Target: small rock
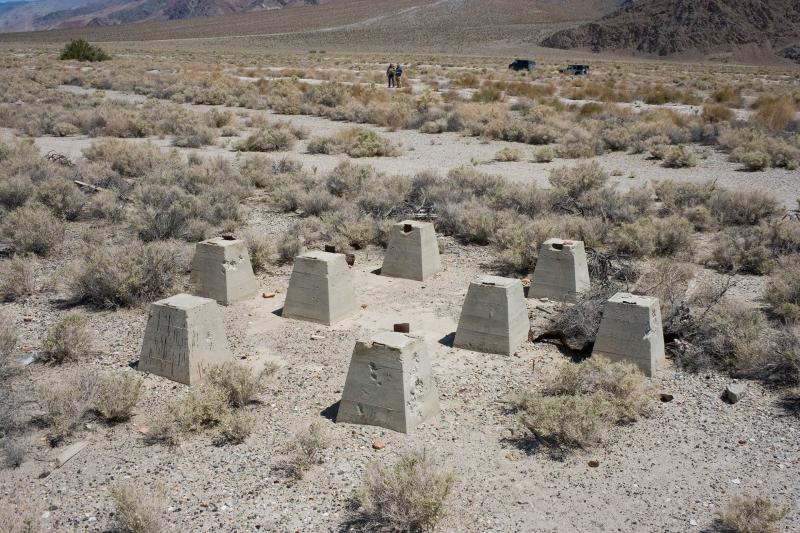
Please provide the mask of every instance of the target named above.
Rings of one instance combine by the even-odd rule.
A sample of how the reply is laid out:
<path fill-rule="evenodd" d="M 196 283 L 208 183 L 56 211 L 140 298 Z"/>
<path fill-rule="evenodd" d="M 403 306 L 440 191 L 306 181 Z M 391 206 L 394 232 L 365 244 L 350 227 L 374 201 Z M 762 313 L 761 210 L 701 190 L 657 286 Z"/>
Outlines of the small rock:
<path fill-rule="evenodd" d="M 723 394 L 723 399 L 729 403 L 734 404 L 740 401 L 746 394 L 747 386 L 745 383 L 730 383 L 726 388 Z"/>
<path fill-rule="evenodd" d="M 312 334 L 310 337 L 312 340 L 321 340 L 325 339 L 325 337 L 321 335 Z"/>
<path fill-rule="evenodd" d="M 372 444 L 373 449 L 380 450 L 385 448 L 385 443 L 379 440 L 374 440 Z"/>
<path fill-rule="evenodd" d="M 698 524 L 696 520 L 692 519 L 690 521 L 690 525 L 695 526 L 699 525 Z"/>
<path fill-rule="evenodd" d="M 262 297 L 266 299 L 270 298 L 274 298 L 276 295 L 276 293 L 274 292 L 265 293 L 267 292 L 263 293 L 262 292 Z"/>
<path fill-rule="evenodd" d="M 588 461 L 588 466 L 592 468 L 596 468 L 600 465 L 599 461 L 595 460 L 592 460 Z"/>
<path fill-rule="evenodd" d="M 141 426 L 138 431 L 142 434 L 147 434 L 149 431 L 149 427 L 145 426 Z"/>
<path fill-rule="evenodd" d="M 33 347 L 29 346 L 23 346 L 21 349 L 21 351 L 25 353 L 29 353 L 33 351 Z"/>
<path fill-rule="evenodd" d="M 24 322 L 31 322 L 33 321 L 33 317 L 31 316 L 24 316 L 23 319 Z"/>
<path fill-rule="evenodd" d="M 671 394 L 665 393 L 661 393 L 660 396 L 660 401 L 664 403 L 666 403 L 671 402 L 674 398 L 675 397 Z"/>
<path fill-rule="evenodd" d="M 366 309 L 368 306 L 368 304 L 361 304 L 361 308 L 364 309 Z"/>

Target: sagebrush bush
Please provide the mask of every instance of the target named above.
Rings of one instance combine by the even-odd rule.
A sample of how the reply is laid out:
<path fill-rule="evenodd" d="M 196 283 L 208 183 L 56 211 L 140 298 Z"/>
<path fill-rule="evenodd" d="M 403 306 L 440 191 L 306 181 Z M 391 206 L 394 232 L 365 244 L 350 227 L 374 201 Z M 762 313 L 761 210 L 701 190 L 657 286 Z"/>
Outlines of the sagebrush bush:
<path fill-rule="evenodd" d="M 173 242 L 135 243 L 125 246 L 104 246 L 100 244 L 91 244 L 86 247 L 83 258 L 76 263 L 71 276 L 67 281 L 73 301 L 99 308 L 114 309 L 157 300 L 172 292 L 188 269 L 188 260 L 184 248 Z"/>
<path fill-rule="evenodd" d="M 717 269 L 724 272 L 758 274 L 768 274 L 774 266 L 774 259 L 767 246 L 767 242 L 763 233 L 756 228 L 746 227 L 742 228 L 731 228 L 722 233 L 717 239 L 711 254 L 711 264 Z"/>
<path fill-rule="evenodd" d="M 771 274 L 765 293 L 765 299 L 775 313 L 788 320 L 800 321 L 800 269 L 797 268 L 796 257 L 786 261 L 777 269 Z"/>
<path fill-rule="evenodd" d="M 14 365 L 13 356 L 18 338 L 17 334 L 9 314 L 4 312 L 0 312 L 0 380 L 2 380 L 14 371 Z M 5 396 L 10 392 L 10 388 L 3 387 L 3 391 L 0 394 L 0 400 L 10 400 Z M 4 415 L 0 414 L 0 434 L 3 433 L 4 425 Z M 6 413 L 5 408 L 0 408 L 0 413 Z M 5 407 L 10 407 L 10 401 Z"/>
<path fill-rule="evenodd" d="M 502 162 L 514 162 L 519 161 L 523 158 L 523 154 L 521 150 L 516 148 L 507 147 L 498 151 L 495 155 L 495 160 Z"/>
<path fill-rule="evenodd" d="M 12 240 L 18 251 L 34 253 L 41 256 L 46 256 L 57 246 L 63 242 L 64 234 L 64 224 L 51 213 L 49 209 L 40 204 L 27 204 L 8 214 L 2 222 L 2 232 Z"/>
<path fill-rule="evenodd" d="M 117 422 L 127 420 L 131 415 L 141 395 L 143 381 L 140 375 L 131 372 L 119 372 L 103 375 L 98 382 L 98 389 L 94 404 L 94 410 L 104 419 L 109 422 Z"/>
<path fill-rule="evenodd" d="M 243 238 L 247 246 L 252 267 L 255 274 L 266 271 L 276 253 L 276 247 L 273 241 L 263 234 L 255 231 L 247 231 Z"/>
<path fill-rule="evenodd" d="M 767 153 L 760 151 L 748 151 L 750 152 L 745 152 L 738 156 L 738 160 L 744 165 L 747 170 L 752 171 L 762 171 L 770 166 L 771 158 Z"/>
<path fill-rule="evenodd" d="M 315 465 L 322 463 L 324 450 L 329 446 L 328 439 L 319 424 L 314 423 L 303 430 L 296 433 L 286 446 L 286 457 L 280 461 L 277 468 L 290 478 L 296 480 L 302 479 L 307 471 Z"/>
<path fill-rule="evenodd" d="M 548 146 L 544 146 L 537 149 L 533 152 L 533 158 L 535 162 L 540 163 L 547 163 L 551 162 L 555 159 L 557 155 L 555 149 Z"/>
<path fill-rule="evenodd" d="M 164 529 L 164 523 L 162 518 L 163 498 L 158 496 L 130 483 L 112 485 L 110 493 L 115 509 L 114 519 L 119 530 L 130 533 L 161 533 Z"/>
<path fill-rule="evenodd" d="M 776 526 L 788 513 L 790 509 L 777 507 L 770 499 L 759 495 L 742 494 L 733 497 L 730 501 L 717 515 L 717 522 L 721 530 L 731 533 L 777 533 L 780 529 Z"/>
<path fill-rule="evenodd" d="M 37 388 L 37 400 L 44 413 L 43 418 L 48 427 L 47 437 L 51 444 L 57 444 L 72 433 L 79 424 L 87 412 L 92 408 L 97 392 L 97 377 L 89 372 L 83 372 L 66 379 L 62 378 L 55 382 L 44 384 Z"/>
<path fill-rule="evenodd" d="M 268 365 L 263 369 L 256 372 L 245 364 L 235 361 L 229 361 L 224 363 L 210 366 L 206 371 L 206 378 L 209 383 L 222 389 L 228 394 L 228 400 L 232 407 L 243 407 L 255 400 L 262 388 L 262 381 L 264 377 L 275 372 L 278 368 L 273 365 Z"/>
<path fill-rule="evenodd" d="M 256 422 L 256 417 L 252 413 L 232 410 L 223 415 L 218 422 L 216 428 L 216 433 L 214 439 L 214 443 L 219 446 L 227 444 L 241 444 L 252 432 Z"/>
<path fill-rule="evenodd" d="M 87 322 L 84 316 L 76 312 L 70 312 L 60 317 L 50 328 L 43 342 L 40 357 L 41 361 L 59 364 L 76 361 L 87 355 L 92 345 L 92 337 L 87 328 Z"/>
<path fill-rule="evenodd" d="M 670 148 L 663 157 L 664 165 L 669 168 L 685 168 L 694 167 L 698 164 L 697 156 L 686 148 L 684 145 L 678 145 Z"/>
<path fill-rule="evenodd" d="M 351 128 L 340 132 L 328 137 L 320 137 L 311 140 L 308 145 L 308 152 L 313 153 L 334 154 L 345 153 L 354 158 L 369 157 L 395 156 L 399 154 L 399 148 L 387 139 L 370 129 L 364 128 Z"/>
<path fill-rule="evenodd" d="M 439 467 L 424 453 L 413 452 L 402 455 L 395 465 L 383 466 L 376 463 L 368 467 L 354 501 L 355 515 L 351 521 L 360 531 L 383 532 L 387 533 L 396 531 L 419 532 L 432 531 L 444 516 L 446 501 L 456 478 L 452 473 Z"/>
<path fill-rule="evenodd" d="M 14 258 L 0 262 L 0 301 L 7 302 L 12 302 L 29 295 L 35 291 L 33 271 L 34 264 L 32 260 L 20 257 L 14 257 Z"/>
<path fill-rule="evenodd" d="M 566 363 L 556 376 L 547 383 L 542 393 L 524 393 L 515 401 L 522 424 L 536 437 L 556 447 L 585 447 L 600 442 L 611 426 L 635 421 L 649 412 L 650 400 L 644 376 L 634 365 L 623 363 L 613 363 L 602 357 L 593 357 L 579 364 Z"/>
<path fill-rule="evenodd" d="M 295 144 L 296 138 L 289 129 L 282 128 L 274 128 L 270 129 L 261 129 L 251 134 L 245 139 L 236 145 L 236 149 L 241 151 L 258 152 L 284 151 L 291 150 Z"/>
<path fill-rule="evenodd" d="M 774 132 L 778 132 L 785 131 L 794 119 L 797 112 L 797 106 L 793 99 L 787 96 L 773 96 L 761 95 L 753 104 L 755 113 L 752 119 L 754 122 L 767 129 Z"/>
<path fill-rule="evenodd" d="M 40 202 L 51 209 L 54 214 L 67 220 L 76 220 L 81 213 L 83 207 L 86 202 L 86 198 L 74 183 L 65 179 L 57 178 L 52 178 L 39 185 L 37 193 Z"/>
<path fill-rule="evenodd" d="M 33 196 L 36 190 L 30 177 L 21 175 L 13 176 L 0 175 L 0 205 L 10 209 L 15 209 L 25 204 L 29 198 Z"/>
<path fill-rule="evenodd" d="M 73 60 L 94 62 L 105 61 L 112 58 L 101 48 L 90 44 L 86 41 L 82 39 L 76 39 L 65 45 L 59 57 L 62 60 Z"/>

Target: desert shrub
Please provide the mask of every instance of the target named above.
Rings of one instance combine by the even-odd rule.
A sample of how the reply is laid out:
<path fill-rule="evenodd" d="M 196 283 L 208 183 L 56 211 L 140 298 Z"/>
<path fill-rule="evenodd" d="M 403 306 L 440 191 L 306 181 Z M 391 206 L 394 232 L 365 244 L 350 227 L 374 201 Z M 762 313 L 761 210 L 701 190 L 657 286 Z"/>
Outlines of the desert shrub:
<path fill-rule="evenodd" d="M 560 336 L 564 344 L 576 351 L 583 352 L 590 352 L 597 335 L 605 306 L 608 299 L 618 292 L 620 287 L 612 282 L 607 284 L 597 284 L 587 293 L 581 295 L 574 306 L 565 306 L 555 318 L 551 330 Z"/>
<path fill-rule="evenodd" d="M 563 136 L 556 150 L 559 157 L 567 159 L 577 159 L 590 158 L 604 153 L 605 144 L 602 139 L 590 132 L 582 129 L 573 129 Z M 553 142 L 548 139 L 547 142 Z"/>
<path fill-rule="evenodd" d="M 708 206 L 714 216 L 722 226 L 733 225 L 755 225 L 763 220 L 771 217 L 777 213 L 780 205 L 777 199 L 772 193 L 760 191 L 738 191 L 720 190 L 709 199 Z"/>
<path fill-rule="evenodd" d="M 255 416 L 251 413 L 231 410 L 224 414 L 217 423 L 214 443 L 219 446 L 227 444 L 239 444 L 245 441 L 247 437 L 251 434 L 256 422 Z"/>
<path fill-rule="evenodd" d="M 40 202 L 48 207 L 58 216 L 68 220 L 74 220 L 78 218 L 86 201 L 84 194 L 79 190 L 75 184 L 67 180 L 59 178 L 51 178 L 40 185 L 38 189 L 38 197 Z"/>
<path fill-rule="evenodd" d="M 276 252 L 275 244 L 263 234 L 255 231 L 247 231 L 244 236 L 244 240 L 247 246 L 252 267 L 255 274 L 258 274 L 267 270 L 267 268 Z"/>
<path fill-rule="evenodd" d="M 41 514 L 41 510 L 32 505 L 27 505 L 21 508 L 14 509 L 10 504 L 0 510 L 0 521 L 4 526 L 6 533 L 44 533 L 46 530 L 42 524 Z"/>
<path fill-rule="evenodd" d="M 722 233 L 717 239 L 711 254 L 711 263 L 717 269 L 724 272 L 759 274 L 767 274 L 772 270 L 774 263 L 772 255 L 768 249 L 764 234 L 756 228 L 745 227 L 741 228 L 731 228 Z"/>
<path fill-rule="evenodd" d="M 323 462 L 323 452 L 329 445 L 328 440 L 322 429 L 316 422 L 305 429 L 295 434 L 286 447 L 286 457 L 279 462 L 277 469 L 290 478 L 296 480 L 302 479 L 307 471 L 314 466 Z"/>
<path fill-rule="evenodd" d="M 744 494 L 742 495 L 734 496 L 728 504 L 717 514 L 717 524 L 721 530 L 727 533 L 777 533 L 779 529 L 777 525 L 788 513 L 790 509 L 776 507 L 774 503 L 766 497 Z"/>
<path fill-rule="evenodd" d="M 42 361 L 57 364 L 75 361 L 86 355 L 91 348 L 92 338 L 86 326 L 86 317 L 76 312 L 70 312 L 60 317 L 55 324 L 51 326 L 43 342 L 40 357 Z"/>
<path fill-rule="evenodd" d="M 95 62 L 108 60 L 112 58 L 101 48 L 90 44 L 86 41 L 82 39 L 76 39 L 65 45 L 60 55 L 59 59 L 64 60 L 73 60 Z"/>
<path fill-rule="evenodd" d="M 547 383 L 542 393 L 523 393 L 515 402 L 522 423 L 534 437 L 554 447 L 586 447 L 601 441 L 611 426 L 633 422 L 649 412 L 650 400 L 644 377 L 634 365 L 623 363 L 613 363 L 602 357 L 593 357 L 579 364 L 568 363 L 561 368 L 558 374 Z"/>
<path fill-rule="evenodd" d="M 33 260 L 17 257 L 14 258 L 0 262 L 0 301 L 11 302 L 34 293 Z"/>
<path fill-rule="evenodd" d="M 547 163 L 551 162 L 557 157 L 556 150 L 551 147 L 547 146 L 542 146 L 534 151 L 533 156 L 534 161 L 538 163 Z"/>
<path fill-rule="evenodd" d="M 173 155 L 162 153 L 159 148 L 149 143 L 143 144 L 134 144 L 118 139 L 107 139 L 97 141 L 83 151 L 84 158 L 90 162 L 100 163 L 105 162 L 111 165 L 112 170 L 118 173 L 121 177 L 138 178 L 170 161 Z"/>
<path fill-rule="evenodd" d="M 695 154 L 690 151 L 683 145 L 678 145 L 672 147 L 668 150 L 663 158 L 665 166 L 669 168 L 687 168 L 696 166 L 698 162 Z"/>
<path fill-rule="evenodd" d="M 601 188 L 607 183 L 609 176 L 596 161 L 590 163 L 582 164 L 572 167 L 562 167 L 552 170 L 549 177 L 549 181 L 552 186 L 572 198 L 577 198 L 587 191 Z"/>
<path fill-rule="evenodd" d="M 4 464 L 10 468 L 17 468 L 23 464 L 28 450 L 26 445 L 23 442 L 22 438 L 6 437 L 0 441 L 0 446 L 2 449 Z"/>
<path fill-rule="evenodd" d="M 686 300 L 689 284 L 695 276 L 695 266 L 689 263 L 681 263 L 668 258 L 663 258 L 652 261 L 649 266 L 636 281 L 632 292 L 657 297 L 659 301 L 661 312 L 664 337 L 680 336 L 681 331 L 683 314 L 686 304 Z"/>
<path fill-rule="evenodd" d="M 261 129 L 251 134 L 245 139 L 236 145 L 236 149 L 241 151 L 258 152 L 284 151 L 291 150 L 294 146 L 296 138 L 289 130 L 282 128 L 274 128 L 270 129 Z"/>
<path fill-rule="evenodd" d="M 50 210 L 40 204 L 28 204 L 9 213 L 3 221 L 2 232 L 12 240 L 19 251 L 34 253 L 41 256 L 46 256 L 59 244 L 63 241 L 64 233 L 64 224 L 51 214 Z"/>
<path fill-rule="evenodd" d="M 401 456 L 396 464 L 384 467 L 378 464 L 369 465 L 353 503 L 354 515 L 352 522 L 360 531 L 385 532 L 401 531 L 416 532 L 432 531 L 444 516 L 446 500 L 452 488 L 455 478 L 453 474 L 436 466 L 425 453 L 413 452 Z"/>
<path fill-rule="evenodd" d="M 0 175 L 0 205 L 10 209 L 14 209 L 24 205 L 29 198 L 32 197 L 36 190 L 30 177 L 21 175 L 11 176 Z"/>
<path fill-rule="evenodd" d="M 18 337 L 9 314 L 0 311 L 0 380 L 4 379 L 14 371 L 12 357 L 15 351 L 17 341 Z M 8 414 L 5 408 L 0 408 L 0 434 L 2 434 L 5 424 L 2 420 L 5 420 L 4 414 Z M 7 396 L 10 392 L 10 388 L 3 386 L 0 390 L 0 400 L 9 400 Z M 10 407 L 10 401 L 4 407 Z"/>
<path fill-rule="evenodd" d="M 747 170 L 752 171 L 762 171 L 770 166 L 771 158 L 769 154 L 761 151 L 747 151 L 738 156 L 738 160 L 742 163 Z"/>
<path fill-rule="evenodd" d="M 274 366 L 268 366 L 256 373 L 246 365 L 233 360 L 224 363 L 208 367 L 206 376 L 208 383 L 218 387 L 227 393 L 229 403 L 234 407 L 243 407 L 255 400 L 262 388 L 262 378 L 266 375 L 274 373 L 278 368 Z"/>
<path fill-rule="evenodd" d="M 756 110 L 752 120 L 761 126 L 771 131 L 776 132 L 785 131 L 793 120 L 797 111 L 796 103 L 789 96 L 771 96 L 763 95 L 754 102 L 752 107 Z"/>
<path fill-rule="evenodd" d="M 634 257 L 643 257 L 649 255 L 668 256 L 681 252 L 691 254 L 691 237 L 694 231 L 694 225 L 683 217 L 672 216 L 662 219 L 643 218 L 631 223 L 624 224 L 612 230 L 610 235 L 612 247 L 616 252 Z"/>
<path fill-rule="evenodd" d="M 111 190 L 103 190 L 93 195 L 86 203 L 85 212 L 88 217 L 94 219 L 104 219 L 113 222 L 118 222 L 122 221 L 125 215 L 125 204 L 119 197 L 117 193 Z"/>
<path fill-rule="evenodd" d="M 127 482 L 127 484 L 114 484 L 109 491 L 115 508 L 114 518 L 118 529 L 123 532 L 130 533 L 161 533 L 164 529 L 164 525 L 160 510 L 163 506 L 161 498 Z"/>
<path fill-rule="evenodd" d="M 231 111 L 225 110 L 212 109 L 205 114 L 206 122 L 210 128 L 223 128 L 232 124 L 234 120 L 234 116 Z"/>
<path fill-rule="evenodd" d="M 86 414 L 92 407 L 97 391 L 97 379 L 92 373 L 84 372 L 67 379 L 61 378 L 57 381 L 43 385 L 37 388 L 37 400 L 44 413 L 43 418 L 48 427 L 48 439 L 51 444 L 57 444 L 72 433 Z"/>
<path fill-rule="evenodd" d="M 332 136 L 312 139 L 308 145 L 308 152 L 313 153 L 334 154 L 345 153 L 354 158 L 392 156 L 398 155 L 399 151 L 398 147 L 372 130 L 365 128 L 352 128 L 340 132 Z"/>
<path fill-rule="evenodd" d="M 77 261 L 70 278 L 67 282 L 74 302 L 105 309 L 114 309 L 157 300 L 172 292 L 187 269 L 188 261 L 182 249 L 176 243 L 168 242 L 141 243 L 136 242 L 126 246 L 104 246 L 96 244 L 87 245 L 82 259 Z"/>
<path fill-rule="evenodd" d="M 520 161 L 523 156 L 522 151 L 516 148 L 507 147 L 498 151 L 495 156 L 495 160 L 503 162 L 509 162 Z"/>
<path fill-rule="evenodd" d="M 716 103 L 706 103 L 702 109 L 702 115 L 705 120 L 709 122 L 718 122 L 729 121 L 734 117 L 734 113 L 727 106 Z"/>
<path fill-rule="evenodd" d="M 117 422 L 127 420 L 131 415 L 140 397 L 142 390 L 142 377 L 132 372 L 118 372 L 104 375 L 98 380 L 98 389 L 93 408 L 102 418 L 109 422 Z"/>
<path fill-rule="evenodd" d="M 800 321 L 800 271 L 794 261 L 789 260 L 785 262 L 773 272 L 768 282 L 765 294 L 765 300 L 771 307 L 775 313 L 784 318 L 790 320 L 796 320 Z"/>

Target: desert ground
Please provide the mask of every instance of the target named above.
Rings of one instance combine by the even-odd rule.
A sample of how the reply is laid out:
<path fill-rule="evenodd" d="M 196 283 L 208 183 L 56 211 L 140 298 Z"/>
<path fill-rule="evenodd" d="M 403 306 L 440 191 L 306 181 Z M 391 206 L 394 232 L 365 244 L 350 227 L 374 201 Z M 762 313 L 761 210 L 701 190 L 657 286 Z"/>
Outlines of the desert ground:
<path fill-rule="evenodd" d="M 542 60 L 532 73 L 511 73 L 508 58 L 329 52 L 243 52 L 211 40 L 200 43 L 103 43 L 112 59 L 94 63 L 58 60 L 59 46 L 4 42 L 0 51 L 0 348 L 3 523 L 12 531 L 748 531 L 794 531 L 800 528 L 800 417 L 800 276 L 796 265 L 800 247 L 800 69 L 599 59 L 587 78 L 562 75 L 563 53 Z M 220 308 L 236 367 L 259 372 L 244 403 L 208 400 L 227 384 L 188 386 L 136 370 L 151 303 L 195 288 L 189 274 L 195 243 L 222 234 L 246 240 L 258 283 L 257 295 Z M 403 322 L 426 341 L 441 410 L 408 435 L 373 426 L 334 422 L 355 342 Z M 506 356 L 452 347 L 469 282 L 487 273 L 532 282 L 540 244 L 552 237 L 585 241 L 593 289 L 575 304 L 527 298 L 530 338 Z M 667 360 L 650 379 L 631 366 L 592 367 L 591 349 L 606 298 L 619 290 L 659 297 L 667 350 Z M 357 312 L 330 327 L 281 317 L 295 256 L 327 245 L 352 255 Z M 414 217 L 435 224 L 442 270 L 423 282 L 379 276 L 391 225 Z M 386 89 L 385 66 L 400 61 L 405 67 L 404 88 Z M 746 394 L 735 404 L 722 398 L 729 384 L 746 384 Z M 411 456 L 422 462 L 406 479 L 393 467 Z M 582 376 L 581 385 L 555 392 L 567 372 Z M 398 509 L 376 503 L 382 493 L 397 494 Z M 77 442 L 86 445 L 64 463 L 58 459 Z M 542 333 L 562 331 L 562 343 Z"/>

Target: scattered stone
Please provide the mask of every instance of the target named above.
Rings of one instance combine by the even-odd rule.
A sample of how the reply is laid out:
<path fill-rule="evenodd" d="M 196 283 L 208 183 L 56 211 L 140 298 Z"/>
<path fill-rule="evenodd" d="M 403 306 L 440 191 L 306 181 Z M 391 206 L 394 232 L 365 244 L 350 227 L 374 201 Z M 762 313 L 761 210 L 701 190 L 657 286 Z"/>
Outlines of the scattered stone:
<path fill-rule="evenodd" d="M 325 336 L 314 334 L 313 334 L 309 337 L 313 340 L 321 340 L 325 339 Z"/>
<path fill-rule="evenodd" d="M 600 465 L 599 461 L 595 460 L 589 460 L 588 462 L 588 466 L 592 468 L 596 468 Z"/>
<path fill-rule="evenodd" d="M 146 426 L 143 426 L 138 430 L 140 434 L 145 434 L 149 433 L 150 428 Z"/>
<path fill-rule="evenodd" d="M 660 401 L 664 403 L 667 403 L 673 401 L 674 397 L 672 394 L 666 393 L 661 393 L 660 396 Z"/>
<path fill-rule="evenodd" d="M 731 404 L 734 404 L 740 401 L 744 397 L 746 393 L 747 387 L 746 383 L 740 382 L 728 384 L 723 394 L 724 400 Z"/>
<path fill-rule="evenodd" d="M 25 353 L 29 353 L 33 351 L 34 350 L 33 347 L 29 346 L 23 346 L 21 349 L 21 351 Z"/>
<path fill-rule="evenodd" d="M 262 297 L 266 299 L 273 298 L 277 295 L 276 294 L 275 292 L 265 293 L 267 292 L 263 293 L 262 292 Z"/>
<path fill-rule="evenodd" d="M 31 316 L 24 316 L 23 319 L 24 322 L 28 322 L 28 323 L 33 321 L 33 317 Z"/>
<path fill-rule="evenodd" d="M 62 451 L 57 457 L 57 467 L 60 468 L 69 461 L 75 456 L 88 446 L 89 443 L 86 441 L 79 441 L 69 446 Z"/>
<path fill-rule="evenodd" d="M 372 444 L 373 449 L 377 450 L 381 450 L 385 448 L 385 443 L 380 440 L 374 440 Z"/>

